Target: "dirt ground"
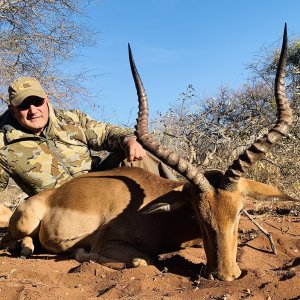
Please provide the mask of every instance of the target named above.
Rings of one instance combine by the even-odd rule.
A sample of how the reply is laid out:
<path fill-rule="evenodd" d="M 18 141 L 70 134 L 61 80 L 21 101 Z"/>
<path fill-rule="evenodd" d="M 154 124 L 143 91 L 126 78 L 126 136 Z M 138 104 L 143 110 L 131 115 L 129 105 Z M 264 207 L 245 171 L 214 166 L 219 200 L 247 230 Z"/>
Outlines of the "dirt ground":
<path fill-rule="evenodd" d="M 36 254 L 31 258 L 26 260 L 14 257 L 4 250 L 0 250 L 0 299 L 91 299 L 227 299 L 266 299 L 270 300 L 291 299 L 300 299 L 300 215 L 298 210 L 282 209 L 275 211 L 250 210 L 256 221 L 272 234 L 273 239 L 278 255 L 273 255 L 269 241 L 247 217 L 243 216 L 240 223 L 239 236 L 238 262 L 242 272 L 242 277 L 232 282 L 226 282 L 207 280 L 200 275 L 205 262 L 205 254 L 203 248 L 189 248 L 176 252 L 161 255 L 157 265 L 131 269 L 114 270 L 92 262 L 80 264 L 76 261 L 65 256 L 57 256 L 46 253 Z M 0 211 L 0 234 L 6 233 L 9 213 L 2 204 Z"/>

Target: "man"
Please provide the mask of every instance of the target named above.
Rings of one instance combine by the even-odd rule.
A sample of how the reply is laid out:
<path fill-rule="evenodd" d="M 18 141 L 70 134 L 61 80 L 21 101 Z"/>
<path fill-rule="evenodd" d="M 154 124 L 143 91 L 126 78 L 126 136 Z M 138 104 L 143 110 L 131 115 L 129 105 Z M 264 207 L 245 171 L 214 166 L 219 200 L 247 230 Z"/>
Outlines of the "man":
<path fill-rule="evenodd" d="M 57 187 L 74 177 L 93 170 L 103 170 L 123 165 L 138 166 L 169 179 L 175 179 L 171 172 L 156 158 L 145 151 L 137 141 L 131 130 L 122 128 L 106 123 L 97 122 L 79 110 L 59 110 L 52 107 L 48 97 L 37 79 L 29 77 L 21 77 L 13 82 L 9 87 L 9 109 L 0 117 L 0 191 L 6 188 L 10 176 L 17 183 L 24 192 L 31 196 L 41 191 Z M 104 150 L 114 153 L 93 169 L 91 150 L 98 151 Z"/>

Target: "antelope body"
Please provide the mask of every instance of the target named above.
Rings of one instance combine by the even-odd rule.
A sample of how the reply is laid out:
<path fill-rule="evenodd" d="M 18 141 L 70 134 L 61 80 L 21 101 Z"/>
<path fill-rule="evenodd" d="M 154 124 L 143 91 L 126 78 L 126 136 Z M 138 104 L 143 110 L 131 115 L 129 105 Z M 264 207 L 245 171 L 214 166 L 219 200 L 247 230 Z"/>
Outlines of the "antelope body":
<path fill-rule="evenodd" d="M 148 132 L 148 110 L 147 97 L 129 49 L 131 67 L 137 90 L 139 102 L 139 116 L 136 128 L 137 137 L 144 147 L 186 178 L 188 182 L 180 182 L 167 180 L 137 168 L 119 168 L 103 172 L 89 173 L 71 180 L 57 189 L 46 191 L 32 197 L 18 207 L 10 219 L 8 232 L 2 239 L 1 246 L 14 246 L 17 240 L 22 239 L 21 255 L 28 256 L 34 251 L 32 238 L 37 238 L 46 250 L 58 253 L 74 251 L 77 261 L 95 260 L 100 263 L 121 262 L 137 267 L 149 264 L 153 255 L 176 249 L 190 241 L 202 237 L 207 258 L 206 277 L 230 281 L 239 277 L 241 272 L 236 262 L 238 225 L 240 212 L 243 208 L 243 202 L 245 195 L 290 198 L 274 187 L 242 178 L 244 173 L 290 130 L 292 121 L 292 113 L 285 95 L 284 86 L 287 41 L 285 28 L 282 50 L 275 83 L 275 96 L 278 107 L 278 119 L 276 124 L 265 136 L 254 143 L 230 166 L 224 174 L 220 172 L 208 172 L 204 174 L 177 155 L 156 142 Z"/>

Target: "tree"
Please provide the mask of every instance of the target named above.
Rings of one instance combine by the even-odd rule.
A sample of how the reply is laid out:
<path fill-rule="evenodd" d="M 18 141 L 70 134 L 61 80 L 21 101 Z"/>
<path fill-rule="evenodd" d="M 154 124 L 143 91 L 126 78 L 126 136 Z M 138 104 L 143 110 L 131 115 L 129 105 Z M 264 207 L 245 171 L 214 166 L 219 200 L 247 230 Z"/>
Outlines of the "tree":
<path fill-rule="evenodd" d="M 255 62 L 248 65 L 249 70 L 252 72 L 252 79 L 256 77 L 261 81 L 269 85 L 274 82 L 274 79 L 280 53 L 280 49 L 277 48 L 273 50 L 268 49 L 264 49 L 261 55 L 257 58 Z M 300 68 L 300 39 L 293 39 L 289 44 L 288 50 L 287 71 L 287 90 L 290 96 L 293 97 L 295 92 L 299 92 L 297 89 L 300 84 L 299 80 Z"/>
<path fill-rule="evenodd" d="M 62 104 L 61 99 L 66 103 L 72 100 L 74 96 L 83 97 L 88 93 L 81 83 L 87 74 L 84 72 L 71 76 L 68 74 L 64 74 L 58 66 L 62 63 L 70 59 L 75 55 L 78 48 L 93 45 L 95 35 L 89 27 L 83 23 L 79 23 L 79 20 L 83 20 L 83 14 L 85 6 L 88 2 L 73 0 L 0 0 L 0 61 L 1 65 L 0 74 L 0 101 L 3 106 L 7 101 L 7 87 L 14 79 L 20 76 L 33 76 L 38 78 L 46 88 L 48 93 L 56 103 Z"/>
<path fill-rule="evenodd" d="M 221 88 L 215 96 L 202 98 L 198 96 L 192 85 L 189 85 L 186 92 L 182 93 L 176 103 L 163 116 L 162 114 L 154 121 L 153 126 L 156 134 L 162 143 L 167 144 L 191 162 L 201 167 L 208 168 L 216 168 L 225 170 L 231 162 L 260 136 L 264 134 L 274 123 L 276 115 L 276 104 L 274 98 L 274 81 L 278 57 L 278 50 L 269 50 L 263 60 L 261 57 L 249 67 L 253 76 L 239 89 L 233 90 L 226 88 Z M 294 127 L 291 133 L 280 144 L 276 145 L 274 151 L 261 161 L 256 164 L 250 171 L 248 176 L 260 181 L 274 184 L 281 188 L 285 188 L 287 192 L 296 197 L 300 198 L 300 160 L 300 147 L 299 143 L 300 133 L 300 127 L 299 120 L 300 112 L 299 95 L 296 88 L 299 84 L 297 73 L 299 69 L 300 53 L 300 42 L 296 40 L 290 43 L 287 67 L 287 93 L 294 111 L 295 117 Z"/>

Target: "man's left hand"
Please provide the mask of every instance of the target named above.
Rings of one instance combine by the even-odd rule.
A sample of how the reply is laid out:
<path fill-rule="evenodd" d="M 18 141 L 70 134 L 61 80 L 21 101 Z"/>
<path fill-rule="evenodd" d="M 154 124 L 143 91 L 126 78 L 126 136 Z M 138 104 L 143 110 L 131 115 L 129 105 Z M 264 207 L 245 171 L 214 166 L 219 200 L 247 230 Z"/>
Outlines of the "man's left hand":
<path fill-rule="evenodd" d="M 126 156 L 128 162 L 131 162 L 135 160 L 141 160 L 145 157 L 146 153 L 146 152 L 141 145 L 137 142 L 136 138 L 132 138 L 128 140 L 125 150 Z"/>

